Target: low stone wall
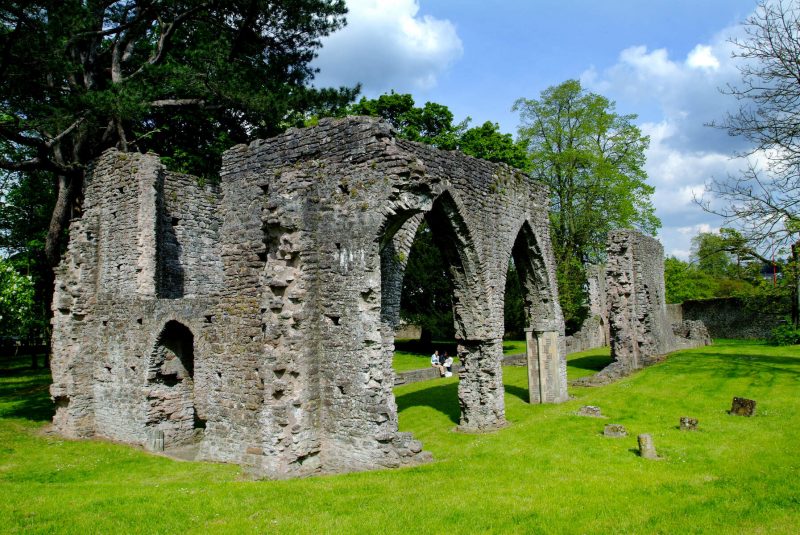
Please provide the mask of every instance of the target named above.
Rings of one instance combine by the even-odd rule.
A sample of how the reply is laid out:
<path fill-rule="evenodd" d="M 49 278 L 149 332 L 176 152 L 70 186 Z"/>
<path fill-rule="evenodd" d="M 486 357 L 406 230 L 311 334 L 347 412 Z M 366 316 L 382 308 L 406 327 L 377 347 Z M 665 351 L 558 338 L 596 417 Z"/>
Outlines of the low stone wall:
<path fill-rule="evenodd" d="M 773 313 L 765 312 L 769 307 L 758 307 L 762 310 L 756 310 L 742 299 L 734 297 L 703 300 L 692 300 L 684 302 L 681 307 L 684 320 L 699 320 L 705 324 L 712 338 L 762 339 L 770 336 L 772 330 L 783 322 L 783 315 L 779 312 Z"/>
<path fill-rule="evenodd" d="M 567 355 L 568 354 L 584 351 L 608 345 L 606 329 L 600 316 L 592 316 L 585 321 L 581 329 L 577 332 L 565 338 Z"/>

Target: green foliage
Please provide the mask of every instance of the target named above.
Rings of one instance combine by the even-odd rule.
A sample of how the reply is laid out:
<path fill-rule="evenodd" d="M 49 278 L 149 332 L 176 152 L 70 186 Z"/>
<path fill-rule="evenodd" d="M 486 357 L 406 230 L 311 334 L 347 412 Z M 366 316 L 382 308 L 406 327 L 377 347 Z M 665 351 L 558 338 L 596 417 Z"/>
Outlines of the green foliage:
<path fill-rule="evenodd" d="M 585 283 L 585 274 L 576 266 L 604 259 L 607 232 L 617 228 L 636 228 L 648 234 L 654 234 L 661 225 L 650 199 L 655 189 L 646 183 L 645 152 L 650 142 L 633 123 L 636 115 L 618 115 L 614 103 L 602 96 L 585 91 L 576 79 L 543 90 L 538 100 L 520 98 L 514 105 L 514 110 L 520 112 L 519 140 L 529 151 L 533 176 L 551 187 L 551 235 L 558 266 L 561 304 L 568 322 L 579 324 L 582 320 L 577 312 L 584 305 L 582 288 Z"/>
<path fill-rule="evenodd" d="M 664 264 L 666 297 L 666 303 L 681 303 L 687 300 L 708 299 L 717 297 L 718 282 L 714 277 L 699 269 L 696 265 L 685 262 L 673 257 L 667 257 Z"/>
<path fill-rule="evenodd" d="M 504 134 L 500 133 L 498 124 L 487 121 L 483 125 L 465 130 L 458 143 L 458 149 L 467 154 L 479 158 L 498 163 L 506 163 L 525 172 L 530 170 L 530 160 L 525 146 L 521 143 L 515 142 L 510 134 Z"/>
<path fill-rule="evenodd" d="M 25 337 L 30 333 L 34 303 L 34 287 L 30 276 L 24 276 L 18 273 L 9 262 L 0 259 L 0 336 Z"/>
<path fill-rule="evenodd" d="M 460 138 L 468 123 L 469 119 L 453 125 L 454 116 L 447 106 L 427 101 L 423 107 L 416 107 L 413 98 L 410 94 L 400 94 L 392 92 L 380 96 L 376 99 L 363 99 L 347 108 L 346 115 L 363 115 L 383 118 L 396 129 L 399 136 L 412 141 L 416 141 L 432 145 L 445 150 L 451 150 L 457 148 Z"/>
<path fill-rule="evenodd" d="M 2 28 L 5 59 L 0 66 L 0 90 L 3 94 L 1 131 L 7 140 L 36 149 L 43 142 L 52 141 L 45 168 L 80 166 L 109 146 L 142 151 L 156 150 L 172 167 L 202 175 L 212 173 L 222 151 L 234 143 L 277 133 L 288 126 L 302 124 L 305 113 L 341 107 L 353 99 L 354 89 L 313 89 L 305 85 L 314 77 L 310 64 L 322 37 L 343 26 L 346 9 L 342 0 L 267 1 L 263 0 L 213 0 L 202 4 L 175 0 L 154 3 L 141 0 L 127 0 L 96 5 L 91 2 L 14 2 L 2 8 Z"/>
<path fill-rule="evenodd" d="M 504 337 L 512 339 L 525 338 L 524 331 L 527 323 L 525 313 L 524 292 L 519 276 L 512 259 L 509 263 L 506 277 L 504 307 Z"/>
<path fill-rule="evenodd" d="M 773 329 L 771 333 L 770 343 L 780 346 L 784 346 L 800 344 L 800 329 L 793 326 L 790 318 L 787 318 L 785 323 Z"/>
<path fill-rule="evenodd" d="M 453 284 L 447 271 L 448 267 L 443 255 L 434 243 L 432 232 L 424 220 L 419 226 L 409 254 L 404 277 L 401 301 L 402 305 L 401 316 L 407 322 L 418 325 L 423 329 L 425 335 L 437 339 L 453 339 L 454 332 L 452 304 L 453 294 Z"/>
<path fill-rule="evenodd" d="M 34 304 L 28 330 L 31 335 L 48 337 L 49 329 L 49 321 L 50 297 L 53 285 L 51 272 L 45 257 L 46 230 L 55 200 L 55 192 L 51 181 L 41 179 L 33 174 L 17 174 L 5 174 L 5 180 L 0 180 L 0 255 L 7 256 L 8 263 L 19 272 L 31 278 L 34 289 Z"/>
<path fill-rule="evenodd" d="M 579 330 L 588 315 L 589 311 L 586 305 L 588 298 L 586 290 L 586 277 L 584 265 L 576 258 L 572 256 L 563 256 L 557 267 L 556 272 L 561 307 L 564 316 L 566 333 L 571 334 Z"/>

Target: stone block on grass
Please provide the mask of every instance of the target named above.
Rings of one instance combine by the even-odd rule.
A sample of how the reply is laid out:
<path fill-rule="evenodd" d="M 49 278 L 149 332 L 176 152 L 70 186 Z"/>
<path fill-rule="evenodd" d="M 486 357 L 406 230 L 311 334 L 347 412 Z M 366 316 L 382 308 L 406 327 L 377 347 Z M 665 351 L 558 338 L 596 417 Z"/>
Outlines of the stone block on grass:
<path fill-rule="evenodd" d="M 623 425 L 619 424 L 607 424 L 604 428 L 603 436 L 609 437 L 616 438 L 627 437 L 627 430 Z"/>
<path fill-rule="evenodd" d="M 756 401 L 754 400 L 744 398 L 734 397 L 732 402 L 732 406 L 729 413 L 733 415 L 744 416 L 750 417 L 754 415 L 756 406 Z"/>
<path fill-rule="evenodd" d="M 696 418 L 692 418 L 687 416 L 681 416 L 680 419 L 680 430 L 685 431 L 694 431 L 698 430 L 698 421 Z"/>

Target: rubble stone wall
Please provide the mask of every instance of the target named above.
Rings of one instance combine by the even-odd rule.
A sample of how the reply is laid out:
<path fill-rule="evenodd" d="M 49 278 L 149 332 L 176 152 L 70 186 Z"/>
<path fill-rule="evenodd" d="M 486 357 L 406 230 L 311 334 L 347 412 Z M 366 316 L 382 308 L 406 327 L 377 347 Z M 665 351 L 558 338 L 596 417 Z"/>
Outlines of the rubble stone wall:
<path fill-rule="evenodd" d="M 710 344 L 707 331 L 701 322 L 685 322 L 673 325 L 665 300 L 663 246 L 655 239 L 632 230 L 616 230 L 608 234 L 606 277 L 612 363 L 589 381 L 601 381 L 625 375 L 635 370 L 657 362 L 665 354 L 674 350 Z"/>
<path fill-rule="evenodd" d="M 784 315 L 779 312 L 770 313 L 766 310 L 767 306 L 753 307 L 748 305 L 744 300 L 735 297 L 687 301 L 679 305 L 684 319 L 702 321 L 707 327 L 712 338 L 763 339 L 769 338 L 773 329 L 779 326 L 784 320 Z M 774 310 L 781 310 L 781 306 L 775 306 Z"/>
<path fill-rule="evenodd" d="M 396 139 L 387 124 L 365 117 L 323 121 L 317 126 L 231 149 L 224 156 L 221 188 L 201 187 L 193 178 L 164 171 L 156 156 L 107 152 L 96 164 L 86 182 L 84 215 L 71 223 L 71 242 L 57 276 L 53 346 L 53 396 L 57 404 L 55 427 L 68 436 L 102 436 L 143 445 L 152 429 L 163 431 L 166 447 L 199 439 L 199 458 L 240 463 L 259 476 L 279 477 L 389 467 L 422 462 L 430 457 L 409 434 L 398 432 L 391 360 L 405 262 L 416 228 L 425 217 L 444 256 L 454 284 L 454 319 L 461 363 L 459 390 L 462 430 L 492 430 L 505 424 L 501 369 L 505 275 L 512 255 L 522 277 L 529 328 L 548 335 L 548 365 L 541 403 L 567 400 L 564 331 L 548 229 L 547 188 L 512 168 Z"/>

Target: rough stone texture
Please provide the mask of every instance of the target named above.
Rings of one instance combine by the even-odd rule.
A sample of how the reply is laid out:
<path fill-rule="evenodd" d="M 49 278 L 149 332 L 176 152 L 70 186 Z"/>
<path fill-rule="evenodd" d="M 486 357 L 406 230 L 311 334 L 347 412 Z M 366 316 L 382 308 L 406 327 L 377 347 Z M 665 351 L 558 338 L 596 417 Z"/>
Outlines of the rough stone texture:
<path fill-rule="evenodd" d="M 256 476 L 281 477 L 391 467 L 427 461 L 430 457 L 409 434 L 398 432 L 391 360 L 405 262 L 416 228 L 425 217 L 447 262 L 454 285 L 454 313 L 460 371 L 461 428 L 470 431 L 492 430 L 505 424 L 501 369 L 505 275 L 512 256 L 523 283 L 529 330 L 546 334 L 547 358 L 530 388 L 541 403 L 567 400 L 565 346 L 548 225 L 546 188 L 511 168 L 396 139 L 387 124 L 365 118 L 320 121 L 318 126 L 232 149 L 224 155 L 221 188 L 199 186 L 194 178 L 166 172 L 155 155 L 104 153 L 87 176 L 83 216 L 71 222 L 69 248 L 57 274 L 53 327 L 54 426 L 70 437 L 100 436 L 145 445 L 153 429 L 163 431 L 166 450 L 197 445 L 199 459 L 241 463 Z"/>
<path fill-rule="evenodd" d="M 642 458 L 651 459 L 659 459 L 656 449 L 653 442 L 652 436 L 649 434 L 639 434 L 637 438 L 639 447 L 639 453 Z"/>
<path fill-rule="evenodd" d="M 684 321 L 682 309 L 682 304 L 668 303 L 666 306 L 667 315 L 670 323 L 675 324 L 679 324 Z"/>
<path fill-rule="evenodd" d="M 619 424 L 605 424 L 603 435 L 607 437 L 618 438 L 627 437 L 627 430 L 623 425 Z"/>
<path fill-rule="evenodd" d="M 589 309 L 590 316 L 586 319 L 580 330 L 572 335 L 566 337 L 566 348 L 567 354 L 584 351 L 609 345 L 610 335 L 609 330 L 606 276 L 606 269 L 604 265 L 586 265 Z"/>
<path fill-rule="evenodd" d="M 782 323 L 784 315 L 779 313 L 770 314 L 767 310 L 761 309 L 757 311 L 749 307 L 742 299 L 734 297 L 703 300 L 692 300 L 684 302 L 681 306 L 683 319 L 702 321 L 706 326 L 711 337 L 716 338 L 759 339 L 769 338 L 771 331 Z"/>
<path fill-rule="evenodd" d="M 603 418 L 600 407 L 594 406 L 582 406 L 577 413 L 577 415 L 598 418 Z"/>
<path fill-rule="evenodd" d="M 679 426 L 680 430 L 685 431 L 696 431 L 698 428 L 698 421 L 696 418 L 692 418 L 687 416 L 682 416 L 684 417 L 680 417 Z"/>
<path fill-rule="evenodd" d="M 687 345 L 684 340 L 690 341 L 689 345 L 693 342 L 699 346 L 711 345 L 712 341 L 708 330 L 706 326 L 702 321 L 694 320 L 685 320 L 681 322 L 672 324 L 673 333 L 678 339 L 675 343 L 680 346 Z"/>
<path fill-rule="evenodd" d="M 734 397 L 732 401 L 732 406 L 729 412 L 734 415 L 752 417 L 755 413 L 756 405 L 756 401 L 754 400 L 744 398 Z"/>
<path fill-rule="evenodd" d="M 617 230 L 609 233 L 608 239 L 606 277 L 612 363 L 596 375 L 581 380 L 581 384 L 602 384 L 659 361 L 665 354 L 675 350 L 706 345 L 710 340 L 700 325 L 692 324 L 676 329 L 681 333 L 685 332 L 700 338 L 683 338 L 676 335 L 668 316 L 665 300 L 663 248 L 657 240 L 632 230 Z"/>

